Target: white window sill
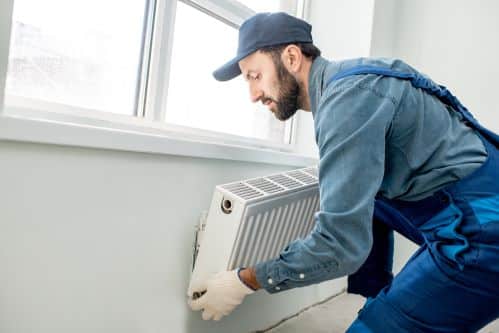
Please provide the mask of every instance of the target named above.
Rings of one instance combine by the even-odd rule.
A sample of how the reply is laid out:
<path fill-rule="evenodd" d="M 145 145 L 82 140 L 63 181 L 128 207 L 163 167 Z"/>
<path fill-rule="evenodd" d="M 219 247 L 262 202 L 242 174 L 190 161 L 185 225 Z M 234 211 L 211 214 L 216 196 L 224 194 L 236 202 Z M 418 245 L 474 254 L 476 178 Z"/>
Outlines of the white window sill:
<path fill-rule="evenodd" d="M 299 155 L 288 151 L 280 151 L 276 148 L 248 146 L 231 142 L 231 138 L 225 139 L 218 137 L 204 137 L 200 138 L 187 131 L 170 130 L 153 126 L 153 123 L 143 119 L 137 119 L 132 122 L 116 122 L 104 119 L 97 119 L 83 118 L 71 115 L 49 112 L 14 109 L 10 108 L 0 114 L 0 140 L 41 143 L 115 150 L 195 157 L 231 160 L 295 166 L 299 167 L 304 166 L 316 165 L 319 161 L 315 157 Z"/>

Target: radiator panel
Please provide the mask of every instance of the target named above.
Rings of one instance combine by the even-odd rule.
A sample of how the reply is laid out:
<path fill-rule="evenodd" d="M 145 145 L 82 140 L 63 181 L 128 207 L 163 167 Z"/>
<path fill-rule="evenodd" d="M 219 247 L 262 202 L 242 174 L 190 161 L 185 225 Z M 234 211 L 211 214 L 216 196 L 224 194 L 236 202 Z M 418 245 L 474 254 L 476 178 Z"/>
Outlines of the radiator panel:
<path fill-rule="evenodd" d="M 318 198 L 319 196 L 317 188 L 313 187 L 305 191 L 300 191 L 276 198 L 265 203 L 261 203 L 248 207 L 241 222 L 239 230 L 227 269 L 252 266 L 260 262 L 277 257 L 289 242 L 299 238 L 305 237 L 309 231 L 313 228 L 314 222 L 313 216 L 317 209 Z"/>
<path fill-rule="evenodd" d="M 219 271 L 252 266 L 260 262 L 278 257 L 280 253 L 290 242 L 299 238 L 305 238 L 315 225 L 314 215 L 319 209 L 318 171 L 316 167 L 310 167 L 216 186 L 206 221 L 199 227 L 197 241 L 195 245 L 193 270 L 191 278 L 191 284 L 200 283 Z"/>

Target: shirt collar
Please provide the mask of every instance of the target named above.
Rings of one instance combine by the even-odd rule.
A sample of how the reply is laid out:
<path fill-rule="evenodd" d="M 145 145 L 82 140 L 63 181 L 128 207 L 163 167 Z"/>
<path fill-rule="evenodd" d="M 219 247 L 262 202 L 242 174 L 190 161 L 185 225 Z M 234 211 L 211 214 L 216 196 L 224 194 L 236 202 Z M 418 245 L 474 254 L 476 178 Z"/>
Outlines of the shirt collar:
<path fill-rule="evenodd" d="M 309 76 L 309 92 L 311 107 L 312 114 L 315 115 L 320 99 L 323 93 L 326 88 L 326 84 L 329 78 L 336 73 L 339 69 L 339 63 L 331 62 L 320 56 L 313 61 L 310 71 Z"/>

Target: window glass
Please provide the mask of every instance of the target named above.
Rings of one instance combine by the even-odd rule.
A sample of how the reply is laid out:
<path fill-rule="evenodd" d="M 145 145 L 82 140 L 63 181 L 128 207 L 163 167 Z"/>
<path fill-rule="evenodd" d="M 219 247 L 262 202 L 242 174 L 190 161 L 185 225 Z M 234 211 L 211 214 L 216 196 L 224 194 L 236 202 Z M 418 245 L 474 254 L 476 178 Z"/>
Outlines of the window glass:
<path fill-rule="evenodd" d="M 78 1 L 56 0 L 16 0 L 14 6 L 8 73 L 6 85 L 6 94 L 10 95 L 102 111 L 131 115 L 135 114 L 140 71 L 145 12 L 147 0 L 122 1 L 116 0 L 92 0 Z"/>
<path fill-rule="evenodd" d="M 236 29 L 182 2 L 178 2 L 176 15 L 174 36 L 166 115 L 166 121 L 170 123 L 242 136 L 267 140 L 277 143 L 289 142 L 285 135 L 286 124 L 276 119 L 270 111 L 259 103 L 251 103 L 247 84 L 240 75 L 235 79 L 225 82 L 218 82 L 212 77 L 212 72 L 231 58 L 236 55 L 238 33 Z M 193 24 L 198 27 L 203 29 L 194 29 Z"/>

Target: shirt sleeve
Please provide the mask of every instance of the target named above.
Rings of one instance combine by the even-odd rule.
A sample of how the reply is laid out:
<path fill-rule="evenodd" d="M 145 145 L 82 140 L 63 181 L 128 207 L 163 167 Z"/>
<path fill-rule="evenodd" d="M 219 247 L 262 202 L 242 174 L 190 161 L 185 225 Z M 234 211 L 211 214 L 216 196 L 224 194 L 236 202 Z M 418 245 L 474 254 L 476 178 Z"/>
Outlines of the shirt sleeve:
<path fill-rule="evenodd" d="M 384 173 L 385 147 L 385 137 L 389 131 L 395 108 L 394 99 L 384 95 L 370 87 L 366 87 L 356 84 L 342 84 L 332 88 L 322 97 L 314 117 L 316 136 L 320 157 L 319 170 L 320 209 L 314 216 L 316 225 L 306 238 L 293 241 L 280 253 L 279 257 L 256 265 L 256 277 L 261 286 L 271 293 L 308 285 L 354 273 L 366 259 L 372 246 L 372 220 L 375 196 L 381 185 Z"/>

